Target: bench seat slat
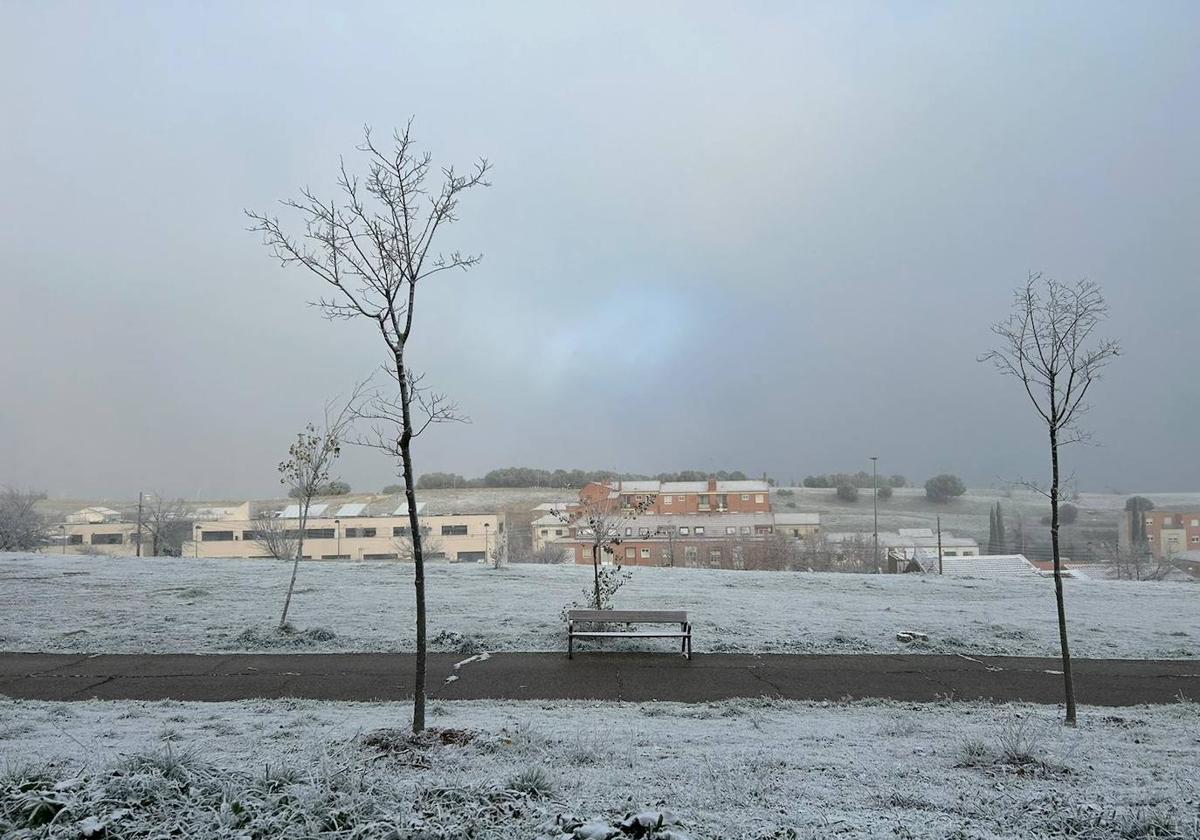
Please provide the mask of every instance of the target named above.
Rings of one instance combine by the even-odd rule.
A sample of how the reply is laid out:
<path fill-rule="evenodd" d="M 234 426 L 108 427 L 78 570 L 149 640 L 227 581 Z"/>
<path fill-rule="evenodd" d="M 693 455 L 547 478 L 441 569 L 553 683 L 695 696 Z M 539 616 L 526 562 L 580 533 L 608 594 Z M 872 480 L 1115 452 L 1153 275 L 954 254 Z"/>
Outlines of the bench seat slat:
<path fill-rule="evenodd" d="M 632 638 L 687 638 L 689 634 L 682 632 L 664 632 L 660 633 L 650 632 L 605 632 L 601 631 L 589 632 L 573 631 L 571 635 L 577 638 L 588 637 L 609 637 Z"/>
<path fill-rule="evenodd" d="M 641 610 L 571 610 L 568 614 L 569 621 L 576 622 L 637 623 L 687 623 L 687 611 Z"/>

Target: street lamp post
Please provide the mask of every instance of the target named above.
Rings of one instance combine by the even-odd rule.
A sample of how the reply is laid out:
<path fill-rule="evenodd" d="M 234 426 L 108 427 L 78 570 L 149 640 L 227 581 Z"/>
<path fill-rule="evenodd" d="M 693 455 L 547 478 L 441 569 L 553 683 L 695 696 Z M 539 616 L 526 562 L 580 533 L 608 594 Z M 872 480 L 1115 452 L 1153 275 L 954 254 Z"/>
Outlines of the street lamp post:
<path fill-rule="evenodd" d="M 336 554 L 340 560 L 341 555 L 340 546 L 341 538 L 340 519 L 334 519 L 336 542 Z"/>
<path fill-rule="evenodd" d="M 484 561 L 485 563 L 489 562 L 489 555 L 488 557 L 489 546 L 490 522 L 485 522 L 484 525 L 485 547 L 485 553 Z"/>
<path fill-rule="evenodd" d="M 879 548 L 878 525 L 878 503 L 877 464 L 878 456 L 871 456 L 872 465 L 873 489 L 873 520 L 874 561 L 877 571 L 879 568 Z"/>
<path fill-rule="evenodd" d="M 61 554 L 66 555 L 66 548 L 67 540 L 65 532 L 65 524 L 60 524 L 58 527 L 60 531 L 60 536 Z"/>

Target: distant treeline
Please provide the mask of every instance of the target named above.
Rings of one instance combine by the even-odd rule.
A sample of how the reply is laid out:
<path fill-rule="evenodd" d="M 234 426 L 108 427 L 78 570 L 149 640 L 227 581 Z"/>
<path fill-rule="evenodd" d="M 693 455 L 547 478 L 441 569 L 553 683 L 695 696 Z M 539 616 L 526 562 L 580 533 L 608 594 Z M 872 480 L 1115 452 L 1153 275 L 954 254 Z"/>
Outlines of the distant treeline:
<path fill-rule="evenodd" d="M 651 475 L 600 470 L 559 469 L 551 470 L 522 467 L 509 467 L 490 471 L 481 478 L 467 478 L 453 473 L 435 472 L 422 474 L 417 481 L 417 489 L 496 488 L 517 488 L 540 487 L 571 489 L 580 489 L 590 482 L 600 482 L 620 480 L 697 481 L 703 481 L 714 475 L 718 480 L 747 480 L 746 474 L 741 471 L 715 471 L 689 470 Z"/>
<path fill-rule="evenodd" d="M 837 473 L 806 476 L 803 480 L 803 486 L 809 488 L 835 488 L 849 486 L 861 489 L 872 488 L 874 479 L 871 473 L 866 471 L 859 471 L 853 474 L 847 473 Z M 889 486 L 895 488 L 903 488 L 909 484 L 904 475 L 895 474 L 890 476 L 880 475 L 878 481 L 880 487 Z"/>

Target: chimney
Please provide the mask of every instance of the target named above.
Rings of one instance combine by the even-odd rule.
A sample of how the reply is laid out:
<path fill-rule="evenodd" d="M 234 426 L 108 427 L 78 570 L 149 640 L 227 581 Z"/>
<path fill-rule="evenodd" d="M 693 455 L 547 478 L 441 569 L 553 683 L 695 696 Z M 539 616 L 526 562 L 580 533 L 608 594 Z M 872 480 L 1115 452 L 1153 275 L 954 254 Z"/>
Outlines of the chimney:
<path fill-rule="evenodd" d="M 717 489 L 717 481 L 715 477 L 710 475 L 708 479 L 708 492 L 715 493 Z"/>

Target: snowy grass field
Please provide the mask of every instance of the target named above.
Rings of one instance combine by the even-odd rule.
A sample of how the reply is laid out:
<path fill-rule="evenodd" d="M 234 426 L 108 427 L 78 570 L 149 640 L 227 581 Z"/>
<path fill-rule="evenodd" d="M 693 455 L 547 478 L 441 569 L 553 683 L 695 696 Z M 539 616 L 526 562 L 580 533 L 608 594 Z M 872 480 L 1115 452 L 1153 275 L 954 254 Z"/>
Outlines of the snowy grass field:
<path fill-rule="evenodd" d="M 0 554 L 0 650 L 55 652 L 226 652 L 269 649 L 317 651 L 410 651 L 415 627 L 411 567 L 396 563 L 306 562 L 301 566 L 290 621 L 310 634 L 281 638 L 274 632 L 290 569 L 277 561 L 173 558 L 103 558 L 41 554 Z M 915 652 L 1055 656 L 1058 652 L 1052 580 L 1035 577 L 1002 581 L 909 575 L 893 576 L 637 568 L 616 601 L 622 608 L 657 607 L 689 610 L 694 625 L 696 652 L 851 653 Z M 428 570 L 429 635 L 434 649 L 450 652 L 564 650 L 563 606 L 580 597 L 590 580 L 590 566 L 512 566 L 498 571 L 475 565 L 435 565 Z M 1200 656 L 1200 588 L 1195 584 L 1067 580 L 1067 604 L 1074 655 L 1103 658 L 1188 658 Z M 895 641 L 901 629 L 928 633 L 928 644 L 915 647 Z"/>
<path fill-rule="evenodd" d="M 1062 728 L 1055 709 L 1023 705 L 859 703 L 818 704 L 748 699 L 710 704 L 488 703 L 432 703 L 433 735 L 422 743 L 382 729 L 404 727 L 408 705 L 275 701 L 216 704 L 109 702 L 56 703 L 0 701 L 0 835 L 7 837 L 230 837 L 563 838 L 830 838 L 1188 838 L 1200 838 L 1200 708 L 1195 703 L 1114 709 L 1082 708 L 1078 729 Z M 672 812 L 681 824 L 668 831 L 615 833 L 615 827 L 629 812 Z"/>

